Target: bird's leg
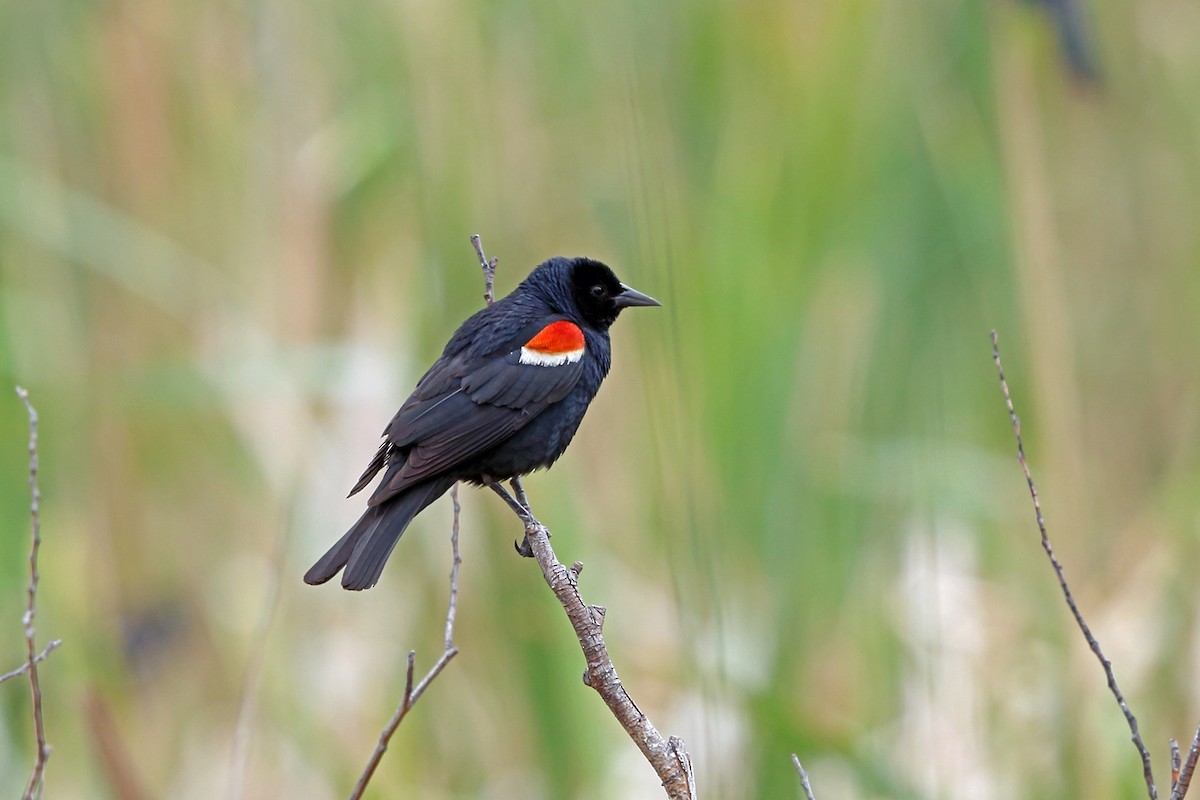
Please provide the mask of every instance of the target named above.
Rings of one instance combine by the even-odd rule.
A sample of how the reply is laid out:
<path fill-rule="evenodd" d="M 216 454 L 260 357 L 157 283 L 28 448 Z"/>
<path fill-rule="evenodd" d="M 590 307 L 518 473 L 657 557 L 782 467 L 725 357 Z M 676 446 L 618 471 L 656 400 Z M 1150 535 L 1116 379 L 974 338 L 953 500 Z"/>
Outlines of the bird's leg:
<path fill-rule="evenodd" d="M 500 483 L 488 476 L 483 476 L 484 483 L 503 499 L 520 519 L 527 529 L 536 523 L 529 509 L 510 494 Z M 521 543 L 513 543 L 517 553 L 525 557 L 534 557 L 526 534 Z M 524 497 L 524 492 L 520 489 L 520 494 Z M 518 481 L 514 489 L 520 485 Z"/>
<path fill-rule="evenodd" d="M 517 500 L 524 508 L 528 514 L 530 519 L 533 519 L 532 512 L 529 501 L 519 477 L 515 475 L 510 482 Z M 515 545 L 517 552 L 524 557 L 532 557 L 533 553 L 526 534 L 521 543 Z M 547 538 L 551 534 L 547 529 Z"/>
<path fill-rule="evenodd" d="M 513 490 L 517 500 L 526 510 L 531 512 L 529 501 L 519 477 L 516 476 L 511 479 L 510 484 Z"/>

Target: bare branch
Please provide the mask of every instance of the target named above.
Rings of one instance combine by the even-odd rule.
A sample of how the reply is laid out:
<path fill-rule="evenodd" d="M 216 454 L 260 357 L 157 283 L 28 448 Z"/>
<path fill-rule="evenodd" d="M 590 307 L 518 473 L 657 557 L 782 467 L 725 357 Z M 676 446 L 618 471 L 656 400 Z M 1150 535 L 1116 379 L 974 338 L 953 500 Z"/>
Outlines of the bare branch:
<path fill-rule="evenodd" d="M 9 680 L 25 674 L 29 671 L 30 666 L 27 660 L 20 666 L 9 672 L 0 675 L 0 684 Z M 35 661 L 39 663 L 45 660 L 50 653 L 62 644 L 62 640 L 53 640 L 36 656 Z"/>
<path fill-rule="evenodd" d="M 42 699 L 38 671 L 38 655 L 35 632 L 36 599 L 39 580 L 38 557 L 41 543 L 40 528 L 40 490 L 38 484 L 38 415 L 30 400 L 26 390 L 18 386 L 15 391 L 26 408 L 29 422 L 29 483 L 31 494 L 30 510 L 32 523 L 29 569 L 30 578 L 27 589 L 27 602 L 23 620 L 27 657 L 26 664 L 32 696 L 32 710 L 36 742 L 35 764 L 23 796 L 25 800 L 40 797 L 44 773 L 51 750 L 46 741 L 42 709 Z"/>
<path fill-rule="evenodd" d="M 1173 793 L 1178 783 L 1182 761 L 1178 741 L 1172 737 L 1169 741 L 1169 746 L 1171 757 L 1171 787 Z"/>
<path fill-rule="evenodd" d="M 490 306 L 494 301 L 494 280 L 496 269 L 498 265 L 498 258 L 494 257 L 489 261 L 485 256 L 479 234 L 474 234 L 470 238 L 479 259 L 485 282 L 485 292 L 484 297 L 486 304 Z"/>
<path fill-rule="evenodd" d="M 1200 756 L 1200 726 L 1198 726 L 1187 756 L 1179 773 L 1178 779 L 1174 784 L 1171 800 L 1183 800 L 1186 796 Z"/>
<path fill-rule="evenodd" d="M 582 649 L 587 665 L 583 682 L 597 691 L 611 711 L 657 773 L 668 796 L 674 800 L 694 800 L 696 793 L 692 763 L 682 740 L 676 737 L 665 739 L 633 701 L 621 683 L 607 650 L 602 631 L 603 614 L 597 614 L 583 601 L 578 588 L 578 571 L 568 568 L 559 562 L 549 542 L 550 531 L 499 484 L 494 482 L 489 486 L 507 502 L 525 526 L 525 542 L 541 569 L 545 580 L 566 612 Z"/>
<path fill-rule="evenodd" d="M 811 787 L 808 774 L 801 764 L 797 754 L 792 754 L 791 758 L 795 769 L 800 777 L 803 790 L 807 800 L 816 800 Z"/>
<path fill-rule="evenodd" d="M 994 361 L 1017 441 L 1018 459 L 1024 473 L 1032 500 L 1043 548 L 1054 570 L 1066 601 L 1090 648 L 1100 662 L 1106 675 L 1108 685 L 1127 721 L 1131 734 L 1131 740 L 1137 749 L 1142 761 L 1144 777 L 1151 800 L 1157 800 L 1157 791 L 1152 772 L 1151 757 L 1141 737 L 1136 719 L 1129 707 L 1117 683 L 1111 662 L 1105 655 L 1079 610 L 1068 584 L 1062 566 L 1055 555 L 1049 539 L 1036 487 L 1027 464 L 1021 433 L 1020 422 L 1015 410 L 1001 364 L 997 333 L 993 330 L 991 334 Z"/>
<path fill-rule="evenodd" d="M 459 484 L 455 483 L 451 488 L 450 494 L 453 507 L 453 516 L 451 538 L 453 557 L 450 578 L 450 598 L 444 632 L 444 649 L 448 651 L 454 648 L 453 641 L 453 630 L 456 614 L 458 586 L 458 574 L 462 562 L 460 557 L 459 546 L 460 519 L 461 507 L 458 494 Z"/>
<path fill-rule="evenodd" d="M 459 652 L 453 643 L 453 628 L 456 612 L 458 593 L 458 577 L 461 560 L 459 548 L 459 518 L 461 509 L 455 484 L 451 490 L 453 505 L 453 517 L 451 540 L 453 558 L 450 574 L 450 595 L 446 620 L 444 640 L 444 652 L 417 685 L 413 686 L 415 659 L 415 650 L 408 653 L 405 688 L 401 701 L 390 720 L 381 732 L 376 747 L 350 795 L 350 800 L 360 799 L 389 745 L 391 739 L 408 712 L 428 687 Z"/>

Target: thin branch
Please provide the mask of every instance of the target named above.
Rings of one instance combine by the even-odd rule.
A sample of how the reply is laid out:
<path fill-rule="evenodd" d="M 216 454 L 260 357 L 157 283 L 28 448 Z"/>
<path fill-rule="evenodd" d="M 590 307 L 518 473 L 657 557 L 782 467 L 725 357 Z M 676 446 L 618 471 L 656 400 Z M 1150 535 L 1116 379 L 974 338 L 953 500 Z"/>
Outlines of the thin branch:
<path fill-rule="evenodd" d="M 405 688 L 401 701 L 393 715 L 380 734 L 376 747 L 350 795 L 350 800 L 360 799 L 389 745 L 391 739 L 408 712 L 416 703 L 428 687 L 459 652 L 453 643 L 453 627 L 456 614 L 458 594 L 458 578 L 461 561 L 459 546 L 459 524 L 460 506 L 455 483 L 451 491 L 454 512 L 451 535 L 451 542 L 453 557 L 450 575 L 450 592 L 444 638 L 444 652 L 417 685 L 413 686 L 415 659 L 415 650 L 408 653 Z"/>
<path fill-rule="evenodd" d="M 461 509 L 458 492 L 459 484 L 455 483 L 451 488 L 450 494 L 453 507 L 453 516 L 451 538 L 453 557 L 450 578 L 450 598 L 444 633 L 444 647 L 446 651 L 454 649 L 453 640 L 453 630 L 456 614 L 458 586 L 457 586 L 459 570 L 462 563 L 459 550 L 460 515 Z"/>
<path fill-rule="evenodd" d="M 1197 765 L 1197 761 L 1200 760 L 1200 725 L 1196 731 L 1187 756 L 1179 773 L 1178 779 L 1174 785 L 1171 800 L 1183 800 L 1186 796 Z"/>
<path fill-rule="evenodd" d="M 682 740 L 676 737 L 665 739 L 633 701 L 621 683 L 607 650 L 602 631 L 603 614 L 593 614 L 593 609 L 584 602 L 579 592 L 577 571 L 568 568 L 559 562 L 549 542 L 550 533 L 546 527 L 516 501 L 499 484 L 493 483 L 489 487 L 506 500 L 525 526 L 525 540 L 541 569 L 545 580 L 566 612 L 584 654 L 587 665 L 583 682 L 596 690 L 617 719 L 657 773 L 668 796 L 674 800 L 694 800 L 696 793 L 692 763 Z"/>
<path fill-rule="evenodd" d="M 1171 783 L 1172 793 L 1176 789 L 1179 779 L 1182 761 L 1178 741 L 1172 737 L 1169 741 L 1169 746 L 1171 757 Z"/>
<path fill-rule="evenodd" d="M 800 778 L 802 787 L 807 800 L 816 800 L 811 787 L 808 774 L 801 764 L 797 754 L 792 754 L 791 758 L 794 766 Z"/>
<path fill-rule="evenodd" d="M 29 671 L 30 666 L 27 660 L 14 670 L 0 675 L 0 684 L 9 680 L 25 674 Z M 36 656 L 35 661 L 39 663 L 45 660 L 52 651 L 56 649 L 62 644 L 62 640 L 53 640 Z"/>
<path fill-rule="evenodd" d="M 1111 662 L 1105 655 L 1082 615 L 1069 588 L 1062 566 L 1055 555 L 1049 539 L 1036 487 L 1028 466 L 1023 445 L 1020 422 L 1015 410 L 1001 364 L 997 333 L 993 330 L 991 334 L 994 361 L 1017 441 L 1018 459 L 1024 473 L 1032 500 L 1043 548 L 1054 570 L 1066 601 L 1090 648 L 1100 662 L 1106 674 L 1108 686 L 1126 719 L 1131 733 L 1131 740 L 1137 749 L 1142 761 L 1144 777 L 1151 800 L 1157 800 L 1158 795 L 1152 772 L 1151 757 L 1141 737 L 1136 719 L 1129 707 L 1117 683 Z"/>
<path fill-rule="evenodd" d="M 40 528 L 40 490 L 38 484 L 38 414 L 29 399 L 28 391 L 17 385 L 16 393 L 26 408 L 29 422 L 29 483 L 31 494 L 30 510 L 32 523 L 29 569 L 30 578 L 27 590 L 27 602 L 23 620 L 27 657 L 26 664 L 32 696 L 32 710 L 37 748 L 34 767 L 24 793 L 24 800 L 30 800 L 40 796 L 45 768 L 51 751 L 46 741 L 42 709 L 42 699 L 37 665 L 38 661 L 34 621 L 36 613 L 36 602 L 39 579 L 38 558 L 41 543 Z"/>
<path fill-rule="evenodd" d="M 494 301 L 494 280 L 496 269 L 498 265 L 498 258 L 494 257 L 489 261 L 485 256 L 479 234 L 473 234 L 470 239 L 479 259 L 480 265 L 484 275 L 485 285 L 485 292 L 484 297 L 486 304 L 490 306 Z"/>

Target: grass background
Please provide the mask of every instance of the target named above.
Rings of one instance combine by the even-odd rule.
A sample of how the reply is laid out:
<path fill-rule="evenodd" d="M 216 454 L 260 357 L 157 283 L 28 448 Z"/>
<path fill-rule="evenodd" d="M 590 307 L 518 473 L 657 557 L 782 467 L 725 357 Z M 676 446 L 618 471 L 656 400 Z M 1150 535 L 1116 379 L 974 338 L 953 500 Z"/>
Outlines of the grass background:
<path fill-rule="evenodd" d="M 1115 665 L 1165 780 L 1167 737 L 1188 739 L 1200 714 L 1197 500 L 1200 477 L 1200 47 L 1200 13 L 1179 0 L 1097 2 L 1084 13 L 1104 79 L 1087 86 L 1069 75 L 1046 7 L 1008 2 L 548 2 L 14 2 L 0 2 L 0 387 L 25 384 L 42 414 L 44 526 L 39 636 L 66 641 L 42 672 L 51 745 L 46 798 L 326 798 L 346 795 L 400 694 L 407 650 L 425 667 L 439 654 L 449 563 L 449 502 L 439 502 L 409 529 L 378 587 L 365 595 L 303 586 L 299 575 L 358 515 L 359 501 L 341 499 L 375 449 L 378 432 L 459 321 L 481 304 L 481 280 L 467 237 L 477 231 L 500 261 L 500 293 L 550 254 L 592 254 L 665 307 L 626 314 L 614 331 L 615 369 L 564 461 L 525 483 L 564 560 L 582 559 L 584 596 L 609 608 L 606 633 L 623 680 L 660 729 L 686 738 L 708 798 L 798 797 L 788 753 L 800 752 L 820 798 L 1144 797 L 1139 764 L 1098 666 L 1073 628 L 1041 551 L 989 355 L 988 330 L 997 327 L 1052 533 L 1081 603 Z M 465 491 L 457 658 L 400 730 L 373 784 L 375 798 L 638 798 L 659 796 L 655 777 L 579 677 L 583 664 L 564 617 L 530 564 L 511 554 L 519 526 L 493 496 Z M 24 410 L 6 388 L 0 414 L 0 669 L 19 664 L 28 529 Z M 0 688 L 0 795 L 17 796 L 33 757 L 26 691 L 12 682 Z"/>

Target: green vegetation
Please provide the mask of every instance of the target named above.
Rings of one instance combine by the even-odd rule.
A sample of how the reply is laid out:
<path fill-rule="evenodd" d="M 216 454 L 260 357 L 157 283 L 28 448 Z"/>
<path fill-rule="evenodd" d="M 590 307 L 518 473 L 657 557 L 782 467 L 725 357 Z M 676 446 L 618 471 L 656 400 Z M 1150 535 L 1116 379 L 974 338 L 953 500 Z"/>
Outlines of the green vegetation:
<path fill-rule="evenodd" d="M 832 2 L 382 3 L 78 2 L 0 2 L 0 588 L 0 673 L 19 664 L 28 526 L 24 412 L 8 386 L 26 385 L 42 415 L 44 505 L 40 637 L 66 640 L 42 670 L 51 757 L 45 797 L 134 797 L 115 783 L 122 768 L 152 797 L 344 797 L 399 696 L 410 647 L 421 671 L 440 654 L 449 564 L 449 500 L 429 509 L 404 536 L 378 588 L 362 595 L 302 585 L 302 570 L 357 517 L 360 500 L 341 499 L 375 449 L 376 435 L 454 327 L 481 303 L 482 282 L 467 236 L 477 231 L 500 262 L 498 293 L 550 254 L 594 255 L 666 307 L 624 319 L 614 331 L 614 371 L 564 461 L 525 483 L 562 559 L 584 561 L 584 596 L 608 607 L 606 636 L 623 681 L 660 728 L 687 740 L 705 796 L 729 800 L 799 796 L 788 754 L 800 752 L 820 798 L 1136 798 L 1145 793 L 1122 719 L 1044 564 L 990 357 L 989 329 L 997 328 L 1055 545 L 1166 775 L 1166 738 L 1189 739 L 1197 720 L 1200 421 L 1200 18 L 1184 4 L 1098 3 L 1088 10 L 1105 83 L 1082 87 L 1065 72 L 1049 18 L 1039 4 Z M 656 778 L 579 676 L 584 667 L 567 623 L 533 565 L 511 553 L 520 527 L 491 493 L 465 490 L 457 657 L 401 728 L 373 783 L 376 798 L 655 798 Z M 0 796 L 18 796 L 33 758 L 26 690 L 0 686 Z"/>

